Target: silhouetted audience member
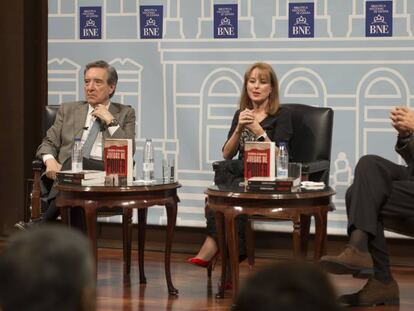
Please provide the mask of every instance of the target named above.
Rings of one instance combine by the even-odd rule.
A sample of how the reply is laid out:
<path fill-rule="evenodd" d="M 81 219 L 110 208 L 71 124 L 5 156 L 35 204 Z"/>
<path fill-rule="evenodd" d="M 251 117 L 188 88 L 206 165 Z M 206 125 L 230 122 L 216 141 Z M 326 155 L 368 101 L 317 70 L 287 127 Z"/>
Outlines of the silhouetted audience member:
<path fill-rule="evenodd" d="M 50 225 L 35 228 L 29 232 L 21 232 L 12 237 L 0 256 L 0 310 L 5 311 L 91 311 L 95 310 L 96 298 L 94 264 L 90 243 L 81 233 L 63 226 Z"/>
<path fill-rule="evenodd" d="M 260 270 L 249 278 L 241 289 L 232 310 L 243 311 L 322 311 L 333 311 L 342 310 L 341 306 L 338 304 L 334 290 L 326 274 L 318 267 L 304 261 L 290 261 L 272 265 Z"/>

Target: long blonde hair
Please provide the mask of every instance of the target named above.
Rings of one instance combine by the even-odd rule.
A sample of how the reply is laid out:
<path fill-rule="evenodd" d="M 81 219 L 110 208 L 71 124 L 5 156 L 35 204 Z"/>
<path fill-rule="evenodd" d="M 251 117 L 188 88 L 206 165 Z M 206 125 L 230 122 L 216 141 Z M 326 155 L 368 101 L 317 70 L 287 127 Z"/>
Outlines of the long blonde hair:
<path fill-rule="evenodd" d="M 247 83 L 253 70 L 257 68 L 260 72 L 261 75 L 264 75 L 270 79 L 272 90 L 269 96 L 269 100 L 267 112 L 270 115 L 274 115 L 278 110 L 280 105 L 279 100 L 279 90 L 277 77 L 273 69 L 269 64 L 261 62 L 254 63 L 246 72 L 245 71 L 243 88 L 240 100 L 240 105 L 239 103 L 240 110 L 249 109 L 253 109 L 253 106 L 247 92 Z"/>

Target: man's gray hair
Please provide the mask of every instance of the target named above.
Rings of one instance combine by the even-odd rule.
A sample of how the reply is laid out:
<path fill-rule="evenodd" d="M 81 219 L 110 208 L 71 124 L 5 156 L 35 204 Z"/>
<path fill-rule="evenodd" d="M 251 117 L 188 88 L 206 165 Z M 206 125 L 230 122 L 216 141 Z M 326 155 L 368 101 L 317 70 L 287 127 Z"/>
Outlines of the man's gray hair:
<path fill-rule="evenodd" d="M 109 95 L 110 98 L 114 95 L 118 80 L 118 75 L 116 70 L 113 66 L 109 65 L 106 61 L 102 60 L 98 60 L 98 61 L 91 62 L 86 65 L 85 68 L 84 72 L 84 76 L 89 69 L 94 68 L 104 68 L 107 70 L 108 76 L 107 83 L 110 85 L 115 87 L 113 92 Z"/>

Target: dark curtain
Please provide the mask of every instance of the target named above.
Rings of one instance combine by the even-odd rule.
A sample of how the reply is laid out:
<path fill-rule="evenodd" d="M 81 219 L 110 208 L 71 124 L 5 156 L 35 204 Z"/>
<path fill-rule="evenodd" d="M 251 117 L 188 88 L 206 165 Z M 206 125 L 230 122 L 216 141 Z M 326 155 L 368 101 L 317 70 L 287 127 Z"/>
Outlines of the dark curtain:
<path fill-rule="evenodd" d="M 26 180 L 32 176 L 31 165 L 35 150 L 41 139 L 41 116 L 42 108 L 47 101 L 47 0 L 14 0 L 14 1 L 1 1 L 0 18 L 0 40 L 1 44 L 0 55 L 3 70 L 0 76 L 1 97 L 0 108 L 0 138 L 1 144 L 0 161 L 1 165 L 0 174 L 0 236 L 4 236 L 10 233 L 14 223 L 23 219 L 25 202 L 25 192 Z"/>

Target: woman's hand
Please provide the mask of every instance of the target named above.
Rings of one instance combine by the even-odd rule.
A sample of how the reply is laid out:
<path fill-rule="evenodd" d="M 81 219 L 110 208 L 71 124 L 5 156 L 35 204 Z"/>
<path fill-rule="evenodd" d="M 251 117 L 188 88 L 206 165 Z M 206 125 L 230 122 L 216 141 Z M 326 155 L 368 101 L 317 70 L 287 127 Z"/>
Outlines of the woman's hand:
<path fill-rule="evenodd" d="M 239 115 L 238 124 L 239 130 L 241 130 L 245 127 L 253 122 L 254 122 L 254 116 L 252 110 L 247 109 L 242 110 Z"/>
<path fill-rule="evenodd" d="M 248 120 L 249 122 L 246 121 L 244 127 L 248 128 L 249 130 L 257 136 L 258 136 L 262 135 L 264 131 L 254 113 L 253 110 L 244 109 L 247 110 L 246 115 L 246 120 Z M 239 117 L 239 121 L 240 123 L 240 119 Z"/>

